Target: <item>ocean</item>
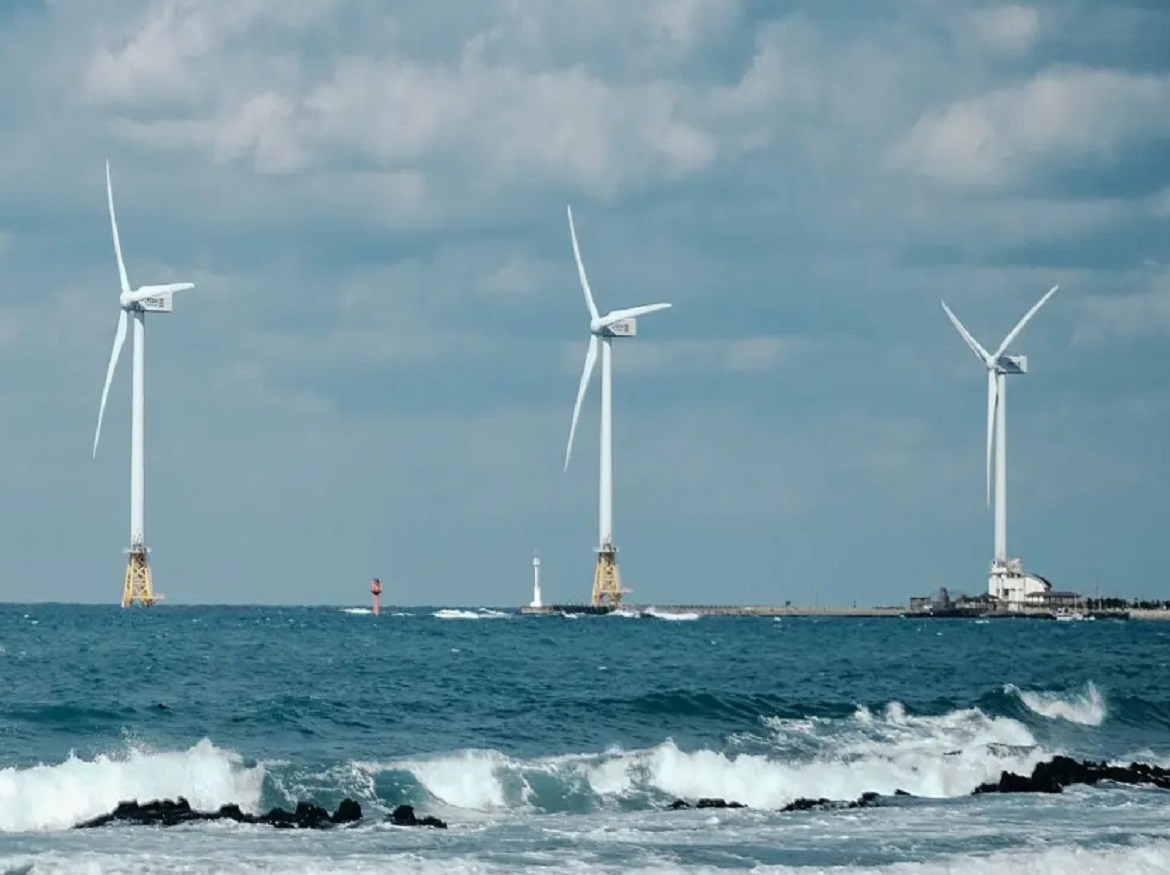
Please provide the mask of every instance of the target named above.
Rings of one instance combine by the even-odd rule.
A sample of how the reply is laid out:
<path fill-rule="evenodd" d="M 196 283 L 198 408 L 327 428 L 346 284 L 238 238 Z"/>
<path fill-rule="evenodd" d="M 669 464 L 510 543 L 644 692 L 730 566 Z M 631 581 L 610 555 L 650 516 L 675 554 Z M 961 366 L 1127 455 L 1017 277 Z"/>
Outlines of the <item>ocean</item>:
<path fill-rule="evenodd" d="M 673 621 L 650 616 L 523 616 L 485 609 L 385 608 L 377 618 L 364 608 L 190 607 L 166 604 L 149 610 L 39 604 L 0 606 L 0 873 L 253 873 L 770 872 L 806 875 L 1015 873 L 1170 873 L 1170 792 L 1142 787 L 1074 786 L 1059 794 L 970 794 L 1006 769 L 1024 773 L 1055 754 L 1112 761 L 1170 763 L 1170 624 L 1134 621 L 692 618 Z M 291 830 L 221 821 L 169 827 L 118 825 L 78 830 L 73 825 L 111 810 L 121 801 L 181 797 L 203 810 L 234 802 L 249 813 L 309 800 L 333 810 L 346 796 L 359 801 L 367 818 L 353 828 Z M 856 799 L 868 791 L 885 795 L 875 807 L 781 812 L 796 798 Z M 447 830 L 390 825 L 381 818 L 400 803 L 447 821 Z M 747 808 L 668 810 L 670 802 L 704 797 L 739 801 Z"/>

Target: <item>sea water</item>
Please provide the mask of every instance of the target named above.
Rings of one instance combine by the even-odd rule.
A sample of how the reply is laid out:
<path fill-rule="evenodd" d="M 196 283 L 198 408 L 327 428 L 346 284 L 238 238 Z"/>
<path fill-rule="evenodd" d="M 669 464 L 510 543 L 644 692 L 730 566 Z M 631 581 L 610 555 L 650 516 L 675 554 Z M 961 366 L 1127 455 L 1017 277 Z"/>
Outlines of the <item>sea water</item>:
<path fill-rule="evenodd" d="M 700 872 L 925 873 L 1170 873 L 1170 793 L 1146 788 L 1074 787 L 1059 795 L 969 795 L 977 785 L 1059 754 L 1119 761 L 1170 762 L 1170 624 L 1133 621 L 691 618 L 682 621 L 653 616 L 526 616 L 475 608 L 385 608 L 377 618 L 363 608 L 161 607 L 148 610 L 46 605 L 0 606 L 0 873 Z M 289 831 L 221 822 L 167 828 L 124 826 L 72 831 L 73 824 L 112 810 L 120 800 L 180 797 L 205 810 L 233 801 L 251 813 L 308 800 L 333 809 L 345 796 L 359 800 L 369 819 L 355 829 Z M 875 808 L 783 813 L 776 810 L 800 796 L 845 799 L 907 791 Z M 448 821 L 446 830 L 393 827 L 378 820 L 401 802 Z M 665 810 L 670 801 L 708 796 L 740 801 L 744 810 Z"/>

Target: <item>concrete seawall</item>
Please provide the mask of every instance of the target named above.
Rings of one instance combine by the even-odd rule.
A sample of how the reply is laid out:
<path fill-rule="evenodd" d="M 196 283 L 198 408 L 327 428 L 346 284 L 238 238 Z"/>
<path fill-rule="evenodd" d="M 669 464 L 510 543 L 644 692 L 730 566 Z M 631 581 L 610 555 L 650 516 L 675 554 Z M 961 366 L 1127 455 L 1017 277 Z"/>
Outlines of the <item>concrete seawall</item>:
<path fill-rule="evenodd" d="M 955 611 L 944 613 L 912 611 L 908 608 L 893 606 L 859 607 L 740 606 L 734 605 L 649 605 L 623 604 L 619 610 L 637 613 L 740 617 L 759 617 L 888 618 L 935 619 L 940 618 L 1053 619 L 1053 611 L 1037 608 L 1024 608 L 1014 611 L 989 612 Z M 555 615 L 565 613 L 602 614 L 612 612 L 607 608 L 594 608 L 587 604 L 549 604 L 538 608 L 527 606 L 519 608 L 519 613 L 530 615 Z M 1159 620 L 1170 620 L 1170 610 L 1133 610 L 1094 612 L 1100 618 Z"/>

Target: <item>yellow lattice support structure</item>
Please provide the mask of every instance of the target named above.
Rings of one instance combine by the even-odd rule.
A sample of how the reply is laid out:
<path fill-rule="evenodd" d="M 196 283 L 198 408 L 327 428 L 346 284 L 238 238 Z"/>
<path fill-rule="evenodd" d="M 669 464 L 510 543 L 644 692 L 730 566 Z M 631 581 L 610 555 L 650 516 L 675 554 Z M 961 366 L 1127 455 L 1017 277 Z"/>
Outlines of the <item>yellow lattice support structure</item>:
<path fill-rule="evenodd" d="M 125 608 L 137 603 L 145 607 L 149 607 L 154 604 L 156 600 L 152 589 L 151 574 L 146 550 L 143 546 L 130 549 L 121 606 Z"/>
<path fill-rule="evenodd" d="M 620 576 L 616 559 L 616 549 L 610 545 L 599 550 L 593 583 L 591 603 L 594 607 L 608 606 L 615 608 L 620 606 L 623 594 L 628 591 L 621 586 Z"/>

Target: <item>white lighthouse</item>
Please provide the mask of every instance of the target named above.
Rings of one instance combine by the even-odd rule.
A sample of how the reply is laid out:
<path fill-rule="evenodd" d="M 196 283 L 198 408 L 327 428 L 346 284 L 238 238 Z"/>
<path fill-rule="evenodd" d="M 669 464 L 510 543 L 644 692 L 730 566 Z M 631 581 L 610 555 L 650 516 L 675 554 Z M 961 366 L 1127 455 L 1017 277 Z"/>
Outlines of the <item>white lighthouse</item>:
<path fill-rule="evenodd" d="M 532 561 L 534 574 L 534 583 L 533 598 L 530 606 L 534 608 L 542 608 L 540 580 L 540 560 L 535 554 Z"/>

